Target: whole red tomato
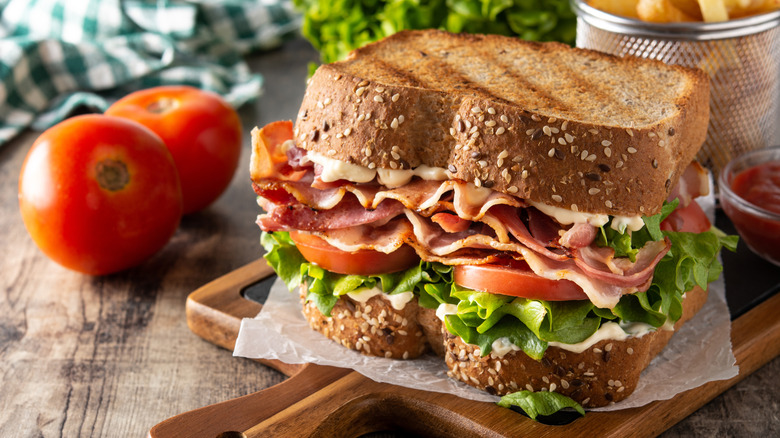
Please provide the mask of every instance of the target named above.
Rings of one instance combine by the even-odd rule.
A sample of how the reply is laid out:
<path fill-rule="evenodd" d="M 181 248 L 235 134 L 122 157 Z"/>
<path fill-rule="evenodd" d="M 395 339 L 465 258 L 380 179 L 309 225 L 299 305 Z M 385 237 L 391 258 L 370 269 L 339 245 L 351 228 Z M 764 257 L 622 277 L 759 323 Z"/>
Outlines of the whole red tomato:
<path fill-rule="evenodd" d="M 22 218 L 31 237 L 45 254 L 65 267 L 88 274 L 101 275 L 116 272 L 139 264 L 164 246 L 175 232 L 181 218 L 182 204 L 180 184 L 173 159 L 160 138 L 142 125 L 125 119 L 100 115 L 85 115 L 66 120 L 44 132 L 33 144 L 23 164 L 19 181 L 19 201 Z"/>
<path fill-rule="evenodd" d="M 219 197 L 228 186 L 238 165 L 241 150 L 242 132 L 240 119 L 236 111 L 217 94 L 185 86 L 161 86 L 131 93 L 109 107 L 106 114 L 135 120 L 149 128 L 160 136 L 172 154 L 178 170 L 182 187 L 184 207 L 184 215 L 204 209 Z"/>

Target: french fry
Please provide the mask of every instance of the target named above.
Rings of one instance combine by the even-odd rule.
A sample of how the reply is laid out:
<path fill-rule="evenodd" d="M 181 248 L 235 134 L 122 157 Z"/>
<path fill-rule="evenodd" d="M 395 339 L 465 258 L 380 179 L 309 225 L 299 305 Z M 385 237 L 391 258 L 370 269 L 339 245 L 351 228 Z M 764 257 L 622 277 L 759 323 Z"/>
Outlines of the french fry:
<path fill-rule="evenodd" d="M 697 0 L 669 0 L 672 5 L 688 16 L 696 20 L 701 21 L 703 20 L 700 7 Z M 726 0 L 729 1 L 740 1 L 738 0 Z"/>
<path fill-rule="evenodd" d="M 705 22 L 717 22 L 726 21 L 729 19 L 729 15 L 725 5 L 724 0 L 698 0 L 702 15 Z"/>
<path fill-rule="evenodd" d="M 696 21 L 694 18 L 689 16 L 678 9 L 668 0 L 639 0 L 637 7 L 637 12 L 640 19 L 644 21 L 662 23 L 690 21 Z"/>
<path fill-rule="evenodd" d="M 639 19 L 636 8 L 639 0 L 590 0 L 587 4 L 597 9 L 616 15 Z"/>
<path fill-rule="evenodd" d="M 725 0 L 725 4 L 730 18 L 741 18 L 747 16 L 768 12 L 773 10 L 780 9 L 780 0 Z"/>
<path fill-rule="evenodd" d="M 698 21 L 713 22 L 724 21 L 768 12 L 780 9 L 780 0 L 587 0 L 589 5 L 603 11 L 613 14 L 657 23 Z"/>

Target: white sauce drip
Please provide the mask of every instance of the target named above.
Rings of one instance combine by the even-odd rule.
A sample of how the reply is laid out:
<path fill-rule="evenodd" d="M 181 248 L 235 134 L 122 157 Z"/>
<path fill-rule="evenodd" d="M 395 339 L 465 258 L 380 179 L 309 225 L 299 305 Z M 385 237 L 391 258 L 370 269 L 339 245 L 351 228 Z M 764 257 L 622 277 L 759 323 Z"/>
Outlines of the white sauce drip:
<path fill-rule="evenodd" d="M 287 140 L 282 144 L 281 151 L 286 154 L 288 150 L 295 146 L 295 141 L 293 140 Z"/>
<path fill-rule="evenodd" d="M 545 214 L 552 217 L 558 222 L 563 225 L 579 223 L 588 223 L 596 227 L 600 227 L 606 224 L 609 220 L 609 216 L 605 214 L 596 214 L 581 212 L 575 212 L 571 210 L 563 208 L 532 201 L 528 201 L 528 203 Z"/>
<path fill-rule="evenodd" d="M 581 212 L 577 212 L 563 208 L 532 201 L 527 202 L 545 214 L 552 217 L 558 222 L 563 225 L 582 223 L 587 223 L 596 227 L 600 227 L 606 224 L 609 220 L 609 215 Z M 644 226 L 644 222 L 640 216 L 613 216 L 611 227 L 616 230 L 621 232 L 626 229 L 632 231 L 636 231 L 640 229 Z"/>
<path fill-rule="evenodd" d="M 347 293 L 347 296 L 356 301 L 361 303 L 365 303 L 371 298 L 378 295 L 389 302 L 394 309 L 399 311 L 403 309 L 407 303 L 413 299 L 414 295 L 412 291 L 393 294 L 387 294 L 377 287 L 371 288 L 361 288 Z"/>
<path fill-rule="evenodd" d="M 342 179 L 358 183 L 370 182 L 376 177 L 381 184 L 389 188 L 395 188 L 405 185 L 415 176 L 425 180 L 446 180 L 450 178 L 447 169 L 422 165 L 412 169 L 374 169 L 329 158 L 317 153 L 309 151 L 306 156 L 308 160 L 319 165 L 323 168 L 319 178 L 325 182 L 331 182 Z"/>
<path fill-rule="evenodd" d="M 641 216 L 613 216 L 612 224 L 609 226 L 613 229 L 623 233 L 626 229 L 630 231 L 636 231 L 640 229 L 644 226 L 644 222 Z"/>
<path fill-rule="evenodd" d="M 387 187 L 393 188 L 402 186 L 408 183 L 414 177 L 414 171 L 410 169 L 404 170 L 397 170 L 382 168 L 376 169 L 377 179 L 379 183 Z"/>
<path fill-rule="evenodd" d="M 363 166 L 347 163 L 346 162 L 325 157 L 317 153 L 309 152 L 307 155 L 307 159 L 312 162 L 319 164 L 322 168 L 322 172 L 319 177 L 323 182 L 332 182 L 341 179 L 346 179 L 353 182 L 360 183 L 371 182 L 376 177 L 376 171 Z"/>
<path fill-rule="evenodd" d="M 547 345 L 575 353 L 582 353 L 597 343 L 604 340 L 623 341 L 630 337 L 641 338 L 646 334 L 656 330 L 673 331 L 673 324 L 668 322 L 657 329 L 648 324 L 639 322 L 625 323 L 605 322 L 593 335 L 581 342 L 576 344 L 567 344 L 556 342 L 549 342 Z M 520 351 L 519 347 L 510 342 L 508 338 L 499 338 L 493 342 L 491 354 L 501 357 L 510 352 L 515 351 Z"/>
<path fill-rule="evenodd" d="M 491 345 L 492 347 L 490 354 L 496 356 L 500 358 L 504 357 L 506 354 L 515 351 L 520 351 L 521 349 L 517 346 L 511 342 L 505 337 L 496 339 Z"/>
<path fill-rule="evenodd" d="M 457 305 L 453 304 L 441 303 L 437 308 L 436 312 L 436 316 L 443 322 L 446 316 L 446 315 L 453 314 L 457 314 Z"/>

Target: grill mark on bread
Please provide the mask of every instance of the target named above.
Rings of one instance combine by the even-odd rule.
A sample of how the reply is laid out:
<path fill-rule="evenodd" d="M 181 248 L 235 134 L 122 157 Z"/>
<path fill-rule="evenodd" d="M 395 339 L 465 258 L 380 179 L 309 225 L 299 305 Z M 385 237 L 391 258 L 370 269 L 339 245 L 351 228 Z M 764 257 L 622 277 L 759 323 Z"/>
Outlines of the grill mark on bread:
<path fill-rule="evenodd" d="M 526 92 L 531 92 L 538 99 L 544 101 L 546 106 L 550 108 L 558 108 L 563 112 L 568 112 L 572 109 L 564 101 L 557 99 L 544 89 L 539 87 L 517 71 L 513 65 L 505 63 L 499 58 L 493 57 L 493 61 L 502 69 L 505 76 L 510 76 L 515 83 L 522 84 L 519 88 Z M 522 101 L 516 102 L 502 98 L 498 98 L 505 102 L 516 105 L 523 105 L 526 103 Z"/>
<path fill-rule="evenodd" d="M 402 78 L 398 82 L 403 85 L 424 88 L 426 87 L 426 83 L 422 81 L 420 77 L 410 73 L 408 69 L 402 67 L 377 58 L 373 60 L 377 65 L 379 67 L 390 72 L 397 78 Z"/>
<path fill-rule="evenodd" d="M 505 104 L 512 104 L 514 103 L 497 94 L 466 76 L 457 66 L 449 61 L 448 57 L 438 57 L 432 61 L 430 56 L 425 56 L 426 60 L 419 60 L 416 62 L 429 62 L 435 64 L 435 68 L 423 69 L 426 73 L 434 69 L 437 75 L 446 76 L 453 84 L 453 88 L 460 90 L 467 90 L 473 93 L 475 98 L 486 99 Z M 380 59 L 376 59 L 376 64 L 401 79 L 399 83 L 403 85 L 408 86 L 424 88 L 429 86 L 428 75 L 426 74 L 416 75 L 411 73 L 407 66 L 395 64 Z"/>

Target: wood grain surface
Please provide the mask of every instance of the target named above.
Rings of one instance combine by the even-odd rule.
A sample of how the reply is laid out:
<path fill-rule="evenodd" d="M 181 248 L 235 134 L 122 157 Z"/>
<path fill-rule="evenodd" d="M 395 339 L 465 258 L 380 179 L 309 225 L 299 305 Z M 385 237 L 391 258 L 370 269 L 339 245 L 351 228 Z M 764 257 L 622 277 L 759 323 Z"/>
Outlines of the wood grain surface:
<path fill-rule="evenodd" d="M 294 119 L 303 91 L 308 62 L 317 59 L 309 44 L 297 39 L 279 50 L 251 57 L 251 67 L 265 76 L 265 96 L 241 109 L 246 138 L 241 166 L 228 191 L 208 210 L 184 218 L 175 236 L 161 252 L 137 268 L 112 276 L 90 277 L 69 271 L 48 260 L 27 236 L 17 208 L 17 181 L 24 155 L 37 133 L 26 133 L 0 149 L 0 239 L 2 250 L 0 269 L 0 437 L 143 437 L 154 425 L 183 412 L 250 394 L 285 381 L 285 375 L 254 361 L 232 357 L 231 352 L 200 339 L 186 325 L 185 304 L 188 294 L 209 282 L 252 261 L 260 256 L 259 233 L 254 221 L 258 211 L 248 180 L 248 128 L 279 119 Z M 780 359 L 776 359 L 666 432 L 664 437 L 713 436 L 777 436 L 780 432 Z M 404 436 L 394 432 L 374 436 Z"/>

